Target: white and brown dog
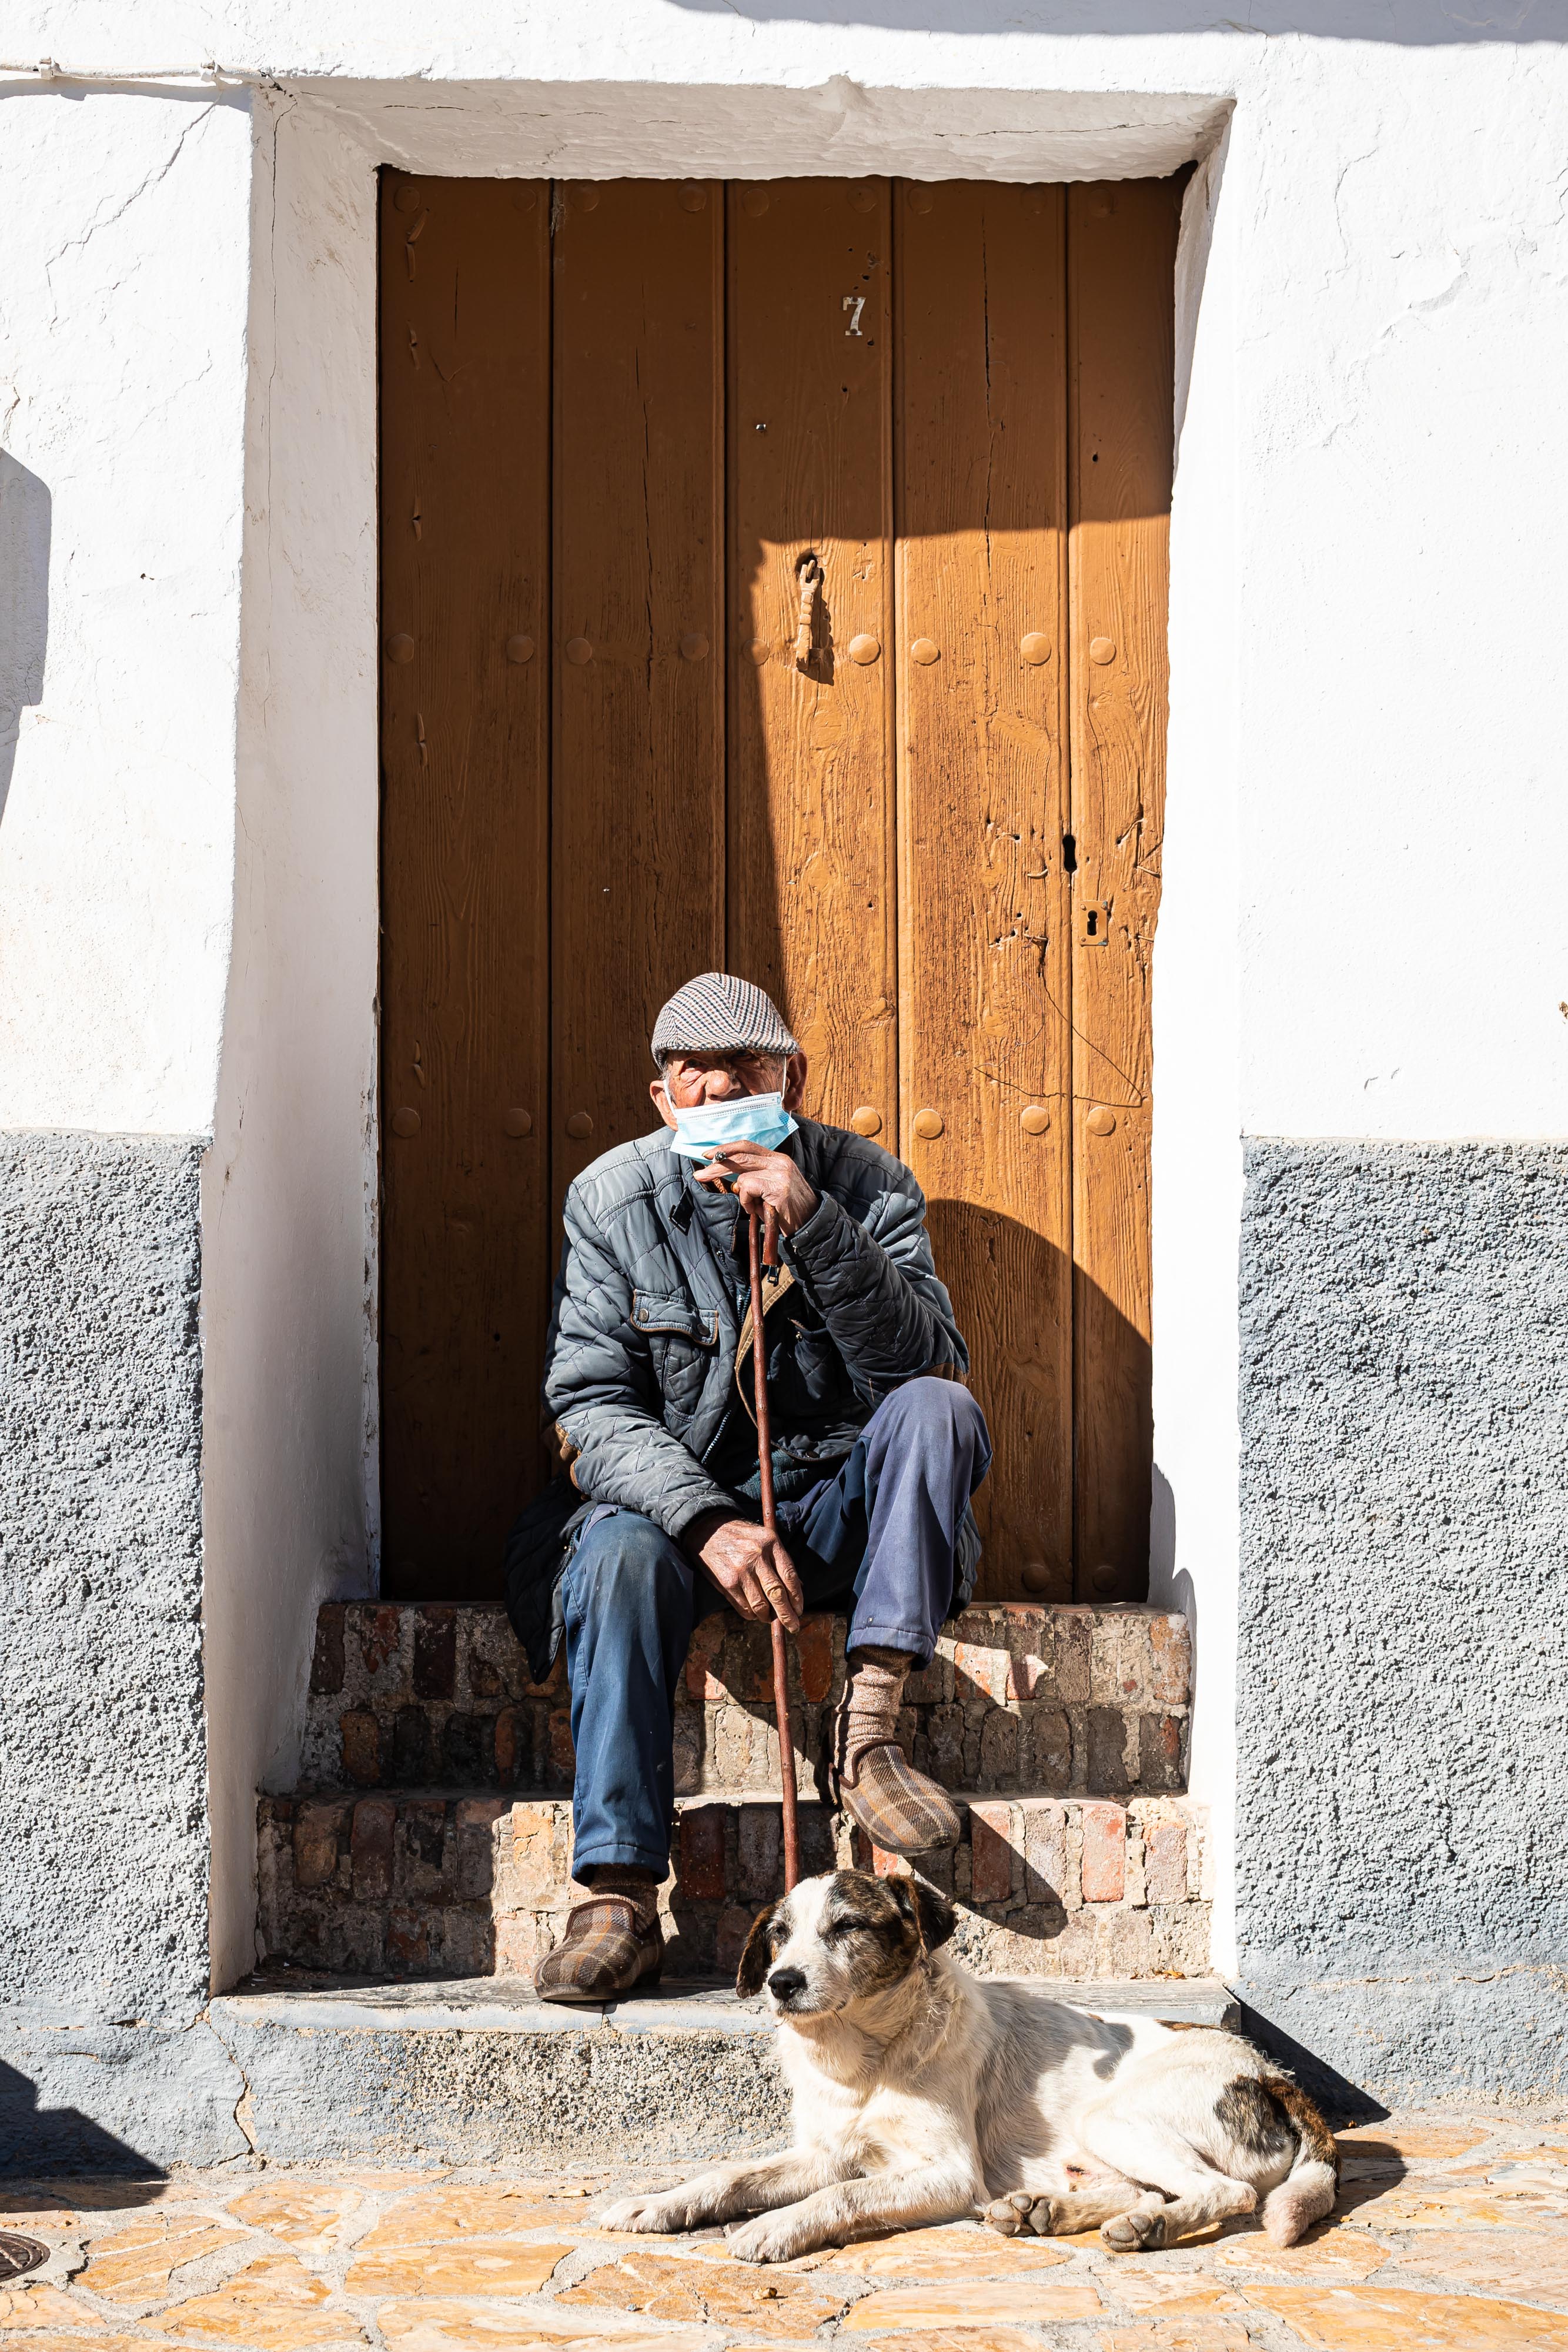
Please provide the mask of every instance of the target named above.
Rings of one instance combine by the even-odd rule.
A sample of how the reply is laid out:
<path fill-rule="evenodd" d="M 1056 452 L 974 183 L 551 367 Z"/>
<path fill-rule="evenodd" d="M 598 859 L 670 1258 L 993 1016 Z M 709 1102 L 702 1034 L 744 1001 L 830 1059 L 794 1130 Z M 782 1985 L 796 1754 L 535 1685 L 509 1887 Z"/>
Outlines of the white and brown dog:
<path fill-rule="evenodd" d="M 737 1990 L 747 1997 L 766 1988 L 793 2098 L 794 2147 L 778 2156 L 719 2166 L 665 2193 L 621 2201 L 599 2217 L 606 2229 L 668 2233 L 730 2222 L 729 2252 L 745 2261 L 780 2261 L 879 2231 L 983 2216 L 1005 2234 L 1071 2232 L 1095 2227 L 1116 2252 L 1164 2246 L 1213 2221 L 1260 2210 L 1268 2236 L 1287 2246 L 1333 2206 L 1338 2168 L 1334 2141 L 1314 2103 L 1251 2044 L 1225 2031 L 1095 2016 L 1052 2000 L 1043 1985 L 974 1979 L 941 1949 L 956 1923 L 951 1905 L 918 1880 L 841 1871 L 805 1881 L 756 1920 L 741 1959 Z"/>

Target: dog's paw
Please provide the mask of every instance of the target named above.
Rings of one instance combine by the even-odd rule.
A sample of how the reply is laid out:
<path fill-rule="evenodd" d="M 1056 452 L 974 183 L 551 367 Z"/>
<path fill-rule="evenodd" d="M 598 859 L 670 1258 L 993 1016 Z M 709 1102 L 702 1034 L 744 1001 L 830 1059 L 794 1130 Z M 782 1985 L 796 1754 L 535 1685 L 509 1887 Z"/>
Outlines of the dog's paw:
<path fill-rule="evenodd" d="M 1004 2237 L 1050 2237 L 1055 2224 L 1055 2205 L 1050 2197 L 1032 2197 L 1029 2189 L 1013 2189 L 1003 2197 L 998 2197 L 994 2204 L 988 2204 L 981 2219 Z"/>
<path fill-rule="evenodd" d="M 665 2196 L 630 2198 L 614 2203 L 594 2217 L 595 2226 L 605 2231 L 650 2233 L 667 2233 L 679 2231 L 687 2226 L 684 2207 L 672 2204 Z"/>
<path fill-rule="evenodd" d="M 1127 2252 L 1162 2248 L 1166 2243 L 1166 2227 L 1164 2210 L 1134 2210 L 1107 2220 L 1102 2226 L 1100 2235 L 1106 2246 L 1115 2252 Z"/>
<path fill-rule="evenodd" d="M 1030 2234 L 1044 2236 L 1053 2234 L 1058 2223 L 1058 2206 L 1053 2199 L 1019 2190 L 996 2200 L 985 2209 L 983 2219 L 990 2227 L 1008 2237 Z"/>
<path fill-rule="evenodd" d="M 733 2259 L 756 2263 L 787 2261 L 804 2248 L 795 2242 L 795 2231 L 779 2216 L 768 2214 L 727 2229 L 726 2234 L 726 2251 Z"/>

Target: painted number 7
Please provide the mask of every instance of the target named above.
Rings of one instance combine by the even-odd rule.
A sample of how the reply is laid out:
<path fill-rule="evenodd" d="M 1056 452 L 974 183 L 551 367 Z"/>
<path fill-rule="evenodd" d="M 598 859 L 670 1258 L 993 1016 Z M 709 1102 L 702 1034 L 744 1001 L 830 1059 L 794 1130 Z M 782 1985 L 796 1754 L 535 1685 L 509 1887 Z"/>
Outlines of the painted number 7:
<path fill-rule="evenodd" d="M 860 321 L 866 299 L 865 295 L 844 294 L 841 305 L 842 310 L 852 313 L 851 322 L 844 331 L 846 335 L 862 336 Z"/>

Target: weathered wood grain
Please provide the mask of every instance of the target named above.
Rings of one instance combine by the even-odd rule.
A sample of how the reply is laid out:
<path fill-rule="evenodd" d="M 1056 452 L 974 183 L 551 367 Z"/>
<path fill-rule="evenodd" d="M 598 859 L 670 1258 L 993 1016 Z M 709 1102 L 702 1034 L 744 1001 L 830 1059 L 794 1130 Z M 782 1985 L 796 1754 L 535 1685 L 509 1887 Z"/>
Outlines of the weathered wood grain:
<path fill-rule="evenodd" d="M 1167 696 L 1167 551 L 1173 454 L 1174 263 L 1180 189 L 1169 181 L 1074 184 L 1068 192 L 1071 672 L 1071 810 L 1079 867 L 1073 880 L 1074 1198 L 1076 1457 L 1075 1553 L 1078 1591 L 1084 1599 L 1136 1599 L 1146 1591 L 1152 1441 L 1149 1154 L 1152 1112 L 1151 962 L 1159 896 Z"/>
<path fill-rule="evenodd" d="M 572 183 L 558 193 L 555 246 L 554 626 L 555 703 L 551 853 L 554 1199 L 599 1154 L 656 1126 L 648 1043 L 659 1006 L 681 982 L 723 962 L 724 812 L 723 405 L 723 191 L 716 184 Z"/>
<path fill-rule="evenodd" d="M 385 174 L 381 234 L 382 634 L 382 1411 L 385 1591 L 397 1597 L 480 1599 L 495 1593 L 504 1528 L 543 1473 L 536 1399 L 561 1192 L 580 1167 L 652 1123 L 646 1034 L 662 997 L 696 969 L 727 963 L 776 992 L 812 1057 L 809 1108 L 903 1152 L 927 1188 L 937 1260 L 955 1290 L 998 1454 L 987 1496 L 983 1594 L 1137 1598 L 1145 1589 L 1150 1476 L 1148 1164 L 1152 1094 L 1150 986 L 1163 792 L 1176 183 L 1035 188 L 800 180 L 762 185 L 422 181 Z M 810 661 L 796 665 L 799 558 L 824 564 Z"/>
<path fill-rule="evenodd" d="M 729 189 L 731 600 L 736 622 L 730 674 L 727 931 L 730 967 L 776 993 L 812 1063 L 808 1107 L 815 1116 L 847 1125 L 858 1107 L 875 1112 L 889 1140 L 896 1122 L 896 938 L 892 628 L 890 192 L 886 183 L 794 180 Z M 799 558 L 817 554 L 825 570 L 809 669 L 795 667 Z M 877 657 L 862 663 L 849 651 L 856 638 L 873 641 Z"/>
<path fill-rule="evenodd" d="M 540 184 L 408 178 L 385 172 L 381 191 L 381 432 L 382 860 L 381 1332 L 383 1591 L 392 1598 L 491 1599 L 497 1592 L 505 1529 L 537 1477 L 538 1403 L 551 1253 L 549 1173 L 548 663 L 549 439 L 548 190 Z M 534 659 L 508 659 L 508 639 L 531 637 Z M 531 1133 L 508 1132 L 507 1112 L 527 1113 Z"/>
<path fill-rule="evenodd" d="M 1064 202 L 1062 189 L 951 184 L 896 190 L 898 372 L 897 574 L 901 1149 L 927 1192 L 934 1244 L 973 1354 L 971 1385 L 988 1414 L 997 1459 L 977 1505 L 986 1539 L 980 1597 L 1071 1596 L 1071 1329 L 1069 892 L 1061 844 L 1067 819 Z M 941 1134 L 923 1139 L 915 1115 L 935 1108 Z"/>

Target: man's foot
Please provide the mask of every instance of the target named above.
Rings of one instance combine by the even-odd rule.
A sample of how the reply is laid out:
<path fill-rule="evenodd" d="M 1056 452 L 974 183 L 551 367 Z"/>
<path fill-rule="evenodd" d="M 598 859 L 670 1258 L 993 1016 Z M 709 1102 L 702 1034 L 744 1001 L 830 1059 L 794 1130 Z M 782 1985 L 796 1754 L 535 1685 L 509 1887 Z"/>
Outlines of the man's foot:
<path fill-rule="evenodd" d="M 843 1700 L 827 1726 L 822 1780 L 825 1801 L 841 1807 L 881 1851 L 904 1856 L 956 1846 L 961 1833 L 960 1818 L 943 1789 L 909 1764 L 897 1742 L 898 1718 L 910 1658 L 892 1651 L 866 1648 L 851 1654 L 851 1679 Z"/>
<path fill-rule="evenodd" d="M 653 1897 L 643 1904 L 622 1889 L 596 1892 L 570 1911 L 564 1938 L 536 1970 L 535 1988 L 539 1999 L 558 2002 L 603 2002 L 658 1980 L 664 1949 Z"/>

